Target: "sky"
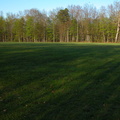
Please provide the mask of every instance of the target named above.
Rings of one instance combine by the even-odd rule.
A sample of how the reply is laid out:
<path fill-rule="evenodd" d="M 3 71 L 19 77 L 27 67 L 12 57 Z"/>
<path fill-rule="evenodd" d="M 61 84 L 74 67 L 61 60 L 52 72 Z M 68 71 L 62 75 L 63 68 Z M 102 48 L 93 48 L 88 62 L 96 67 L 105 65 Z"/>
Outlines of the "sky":
<path fill-rule="evenodd" d="M 69 6 L 67 5 L 77 5 L 84 6 L 86 4 L 90 4 L 95 6 L 99 9 L 102 6 L 106 6 L 114 3 L 115 0 L 0 0 L 0 12 L 1 10 L 4 14 L 5 15 L 7 13 L 18 13 L 19 11 L 23 11 L 27 9 L 30 9 L 35 8 L 41 11 L 44 10 L 48 12 L 48 11 L 61 7 L 65 8 Z M 120 0 L 116 0 L 118 1 Z"/>

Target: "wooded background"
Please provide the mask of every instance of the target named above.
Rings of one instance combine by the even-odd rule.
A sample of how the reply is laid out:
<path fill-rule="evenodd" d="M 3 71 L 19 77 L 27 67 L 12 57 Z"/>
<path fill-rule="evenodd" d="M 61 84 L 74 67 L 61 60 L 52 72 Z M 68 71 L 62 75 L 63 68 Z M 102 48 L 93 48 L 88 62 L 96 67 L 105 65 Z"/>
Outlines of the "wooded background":
<path fill-rule="evenodd" d="M 106 6 L 108 7 L 101 6 L 100 10 L 89 4 L 87 4 L 83 6 L 77 5 L 78 6 L 74 5 L 68 6 L 66 9 L 58 8 L 48 12 L 43 11 L 42 12 L 37 9 L 24 10 L 23 12 L 19 12 L 16 14 L 11 13 L 7 13 L 5 17 L 3 15 L 1 10 L 0 15 L 0 42 L 120 42 L 119 36 L 120 26 L 120 2 L 114 2 L 113 4 Z"/>

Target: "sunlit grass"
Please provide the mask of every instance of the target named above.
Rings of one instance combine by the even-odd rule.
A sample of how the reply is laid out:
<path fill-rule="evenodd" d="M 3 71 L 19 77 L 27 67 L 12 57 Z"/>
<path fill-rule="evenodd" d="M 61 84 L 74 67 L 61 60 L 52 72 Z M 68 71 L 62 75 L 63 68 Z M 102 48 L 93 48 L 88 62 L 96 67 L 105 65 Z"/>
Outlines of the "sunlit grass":
<path fill-rule="evenodd" d="M 120 55 L 120 44 L 116 44 L 78 43 L 0 43 L 0 120 L 80 120 L 120 120 L 120 114 L 119 110 L 120 106 Z"/>

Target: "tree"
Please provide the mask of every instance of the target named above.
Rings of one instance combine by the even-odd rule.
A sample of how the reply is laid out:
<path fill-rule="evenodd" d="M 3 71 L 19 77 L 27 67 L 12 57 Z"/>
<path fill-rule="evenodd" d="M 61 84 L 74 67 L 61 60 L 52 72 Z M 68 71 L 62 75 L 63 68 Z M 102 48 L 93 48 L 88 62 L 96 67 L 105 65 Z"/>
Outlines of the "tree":
<path fill-rule="evenodd" d="M 69 6 L 69 9 L 70 9 L 71 19 L 72 19 L 72 23 L 74 23 L 74 26 L 76 26 L 76 30 L 75 31 L 76 31 L 76 42 L 79 42 L 79 36 L 80 36 L 79 29 L 82 24 L 82 18 L 83 18 L 83 10 L 81 6 L 77 5 L 76 7 L 75 5 Z M 75 24 L 76 23 L 76 24 Z M 80 24 L 81 24 L 81 25 Z M 74 36 L 75 37 L 75 36 Z M 74 39 L 75 39 L 75 38 Z"/>
<path fill-rule="evenodd" d="M 0 18 L 0 40 L 3 42 L 5 42 L 5 20 L 2 14 L 2 13 L 1 11 Z"/>
<path fill-rule="evenodd" d="M 11 43 L 14 39 L 13 28 L 16 16 L 15 14 L 7 13 L 6 24 L 6 32 L 8 41 L 11 41 Z"/>
<path fill-rule="evenodd" d="M 86 42 L 88 42 L 92 41 L 92 38 L 93 36 L 91 32 L 92 32 L 92 28 L 93 22 L 98 16 L 98 14 L 96 9 L 97 8 L 91 5 L 87 4 L 86 4 L 83 9 L 84 13 L 83 11 L 84 15 L 82 16 L 84 16 L 84 20 L 83 25 L 84 23 L 83 27 L 84 25 L 84 30 L 85 38 Z"/>
<path fill-rule="evenodd" d="M 22 43 L 25 39 L 25 21 L 23 17 L 21 18 L 19 18 L 15 20 L 13 29 L 15 36 L 16 41 L 15 39 L 16 42 L 18 40 L 20 43 L 22 40 Z"/>
<path fill-rule="evenodd" d="M 60 25 L 59 28 L 60 38 L 60 42 L 65 41 L 65 42 L 69 42 L 69 26 L 70 18 L 69 11 L 66 7 L 64 10 L 60 10 L 57 15 L 58 23 Z"/>
<path fill-rule="evenodd" d="M 26 31 L 27 43 L 29 41 L 33 42 L 34 34 L 34 26 L 33 19 L 34 18 L 30 17 L 28 19 L 27 17 L 26 24 Z"/>
<path fill-rule="evenodd" d="M 119 35 L 120 29 L 120 15 L 118 15 L 118 22 L 116 35 L 115 40 L 115 42 L 118 42 Z"/>
<path fill-rule="evenodd" d="M 119 37 L 120 27 L 120 2 L 117 2 L 117 0 L 114 4 L 115 7 L 114 8 L 116 12 L 117 24 L 117 29 L 115 38 L 115 42 L 118 42 L 119 41 Z"/>
<path fill-rule="evenodd" d="M 55 25 L 56 27 L 57 20 L 57 16 L 56 18 L 57 14 L 57 10 L 52 10 L 54 11 L 50 11 L 50 16 L 49 17 L 51 21 L 52 27 L 52 32 L 53 36 L 52 39 L 54 43 L 56 39 L 56 38 Z"/>

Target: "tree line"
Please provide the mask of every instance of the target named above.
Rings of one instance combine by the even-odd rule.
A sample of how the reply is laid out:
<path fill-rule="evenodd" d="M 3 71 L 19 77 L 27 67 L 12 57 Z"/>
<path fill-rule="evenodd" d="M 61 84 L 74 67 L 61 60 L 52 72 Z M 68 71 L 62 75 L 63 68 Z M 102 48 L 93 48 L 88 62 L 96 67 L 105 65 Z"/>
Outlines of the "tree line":
<path fill-rule="evenodd" d="M 100 10 L 89 4 L 83 5 L 85 6 L 75 5 L 71 5 L 64 9 L 60 8 L 55 9 L 47 13 L 43 10 L 42 12 L 37 9 L 24 10 L 23 12 L 18 12 L 17 14 L 9 13 L 6 14 L 6 17 L 3 16 L 2 11 L 0 14 L 0 42 L 120 42 L 119 34 L 120 24 L 120 2 L 114 2 L 113 4 L 106 6 L 108 7 L 101 6 Z"/>

